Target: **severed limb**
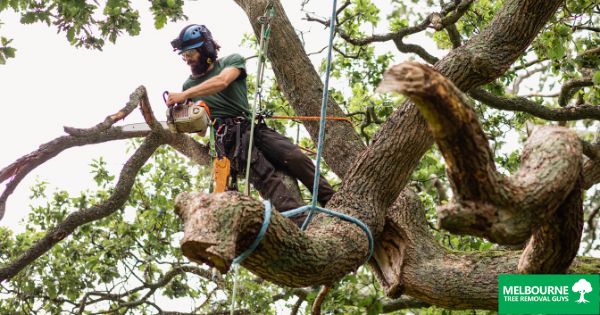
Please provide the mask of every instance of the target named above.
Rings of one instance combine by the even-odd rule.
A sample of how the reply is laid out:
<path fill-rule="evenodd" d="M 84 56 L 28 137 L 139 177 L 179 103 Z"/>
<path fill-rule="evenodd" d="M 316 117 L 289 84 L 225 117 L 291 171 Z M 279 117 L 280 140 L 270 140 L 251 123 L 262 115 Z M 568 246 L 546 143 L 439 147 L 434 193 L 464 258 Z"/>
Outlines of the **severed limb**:
<path fill-rule="evenodd" d="M 520 260 L 518 268 L 520 272 L 564 272 L 576 255 L 582 229 L 582 149 L 578 137 L 566 128 L 546 126 L 536 129 L 525 146 L 520 168 L 513 177 L 503 177 L 495 168 L 493 157 L 486 138 L 473 110 L 468 106 L 462 93 L 449 81 L 430 67 L 416 63 L 407 62 L 391 68 L 385 75 L 380 88 L 404 93 L 413 100 L 427 121 L 436 142 L 446 161 L 448 174 L 455 194 L 453 202 L 438 208 L 440 225 L 452 233 L 482 236 L 493 242 L 501 244 L 519 244 L 529 239 L 528 245 Z"/>
<path fill-rule="evenodd" d="M 355 269 L 365 260 L 368 249 L 367 239 L 364 232 L 353 224 L 331 218 L 312 224 L 305 232 L 301 231 L 295 223 L 274 210 L 271 217 L 269 226 L 258 248 L 242 262 L 243 266 L 262 278 L 277 284 L 292 287 L 304 287 L 319 284 L 329 284 Z M 182 253 L 193 261 L 213 266 L 223 273 L 229 270 L 233 259 L 241 254 L 254 241 L 262 224 L 265 210 L 262 203 L 249 197 L 236 192 L 229 192 L 206 195 L 199 193 L 181 193 L 176 199 L 176 211 L 184 223 L 184 236 L 181 242 Z"/>

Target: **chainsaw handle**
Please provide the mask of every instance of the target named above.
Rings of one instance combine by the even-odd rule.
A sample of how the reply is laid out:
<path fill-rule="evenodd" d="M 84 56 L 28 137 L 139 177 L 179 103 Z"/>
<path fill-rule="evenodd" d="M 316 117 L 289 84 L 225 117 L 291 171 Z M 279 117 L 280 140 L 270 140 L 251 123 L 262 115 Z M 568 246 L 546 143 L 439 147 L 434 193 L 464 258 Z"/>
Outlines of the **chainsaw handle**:
<path fill-rule="evenodd" d="M 162 95 L 163 99 L 163 100 L 168 107 L 173 107 L 168 105 L 167 104 L 167 100 L 169 93 L 168 91 L 164 91 Z"/>

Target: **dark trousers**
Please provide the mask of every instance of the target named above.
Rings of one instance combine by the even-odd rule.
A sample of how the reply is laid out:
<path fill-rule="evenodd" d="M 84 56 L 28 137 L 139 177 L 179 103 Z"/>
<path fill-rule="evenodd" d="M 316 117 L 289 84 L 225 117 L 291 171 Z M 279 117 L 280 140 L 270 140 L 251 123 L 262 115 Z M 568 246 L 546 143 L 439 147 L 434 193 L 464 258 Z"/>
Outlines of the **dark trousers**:
<path fill-rule="evenodd" d="M 275 172 L 280 171 L 300 180 L 312 193 L 315 173 L 315 166 L 310 158 L 303 154 L 299 147 L 293 144 L 289 139 L 268 127 L 264 123 L 260 123 L 255 126 L 250 175 L 250 181 L 264 199 L 269 199 L 273 205 L 278 211 L 283 212 L 301 207 L 304 203 L 289 192 L 284 182 L 282 174 Z M 228 121 L 227 130 L 222 137 L 226 156 L 232 161 L 232 170 L 243 177 L 247 159 L 250 129 L 246 120 L 236 122 Z M 319 180 L 318 201 L 324 207 L 334 193 L 333 189 L 322 175 Z"/>

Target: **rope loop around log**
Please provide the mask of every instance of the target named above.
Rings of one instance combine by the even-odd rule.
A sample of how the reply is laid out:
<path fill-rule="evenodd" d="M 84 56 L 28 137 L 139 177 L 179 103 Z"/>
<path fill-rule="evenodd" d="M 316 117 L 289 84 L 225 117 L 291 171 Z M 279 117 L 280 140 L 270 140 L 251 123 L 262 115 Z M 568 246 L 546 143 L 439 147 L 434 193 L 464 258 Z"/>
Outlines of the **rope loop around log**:
<path fill-rule="evenodd" d="M 284 217 L 291 217 L 302 213 L 308 211 L 314 211 L 323 213 L 339 218 L 343 220 L 354 224 L 361 228 L 366 234 L 368 239 L 369 247 L 369 254 L 365 262 L 369 260 L 372 256 L 374 251 L 374 239 L 370 230 L 368 226 L 364 223 L 358 219 L 348 215 L 328 209 L 317 206 L 307 205 L 299 208 L 281 213 Z M 308 222 L 305 221 L 302 228 L 304 230 Z"/>
<path fill-rule="evenodd" d="M 262 202 L 265 204 L 265 210 L 263 223 L 256 238 L 250 246 L 243 252 L 237 257 L 233 260 L 233 264 L 239 264 L 253 252 L 257 248 L 264 236 L 269 225 L 272 211 L 272 205 L 269 199 Z"/>

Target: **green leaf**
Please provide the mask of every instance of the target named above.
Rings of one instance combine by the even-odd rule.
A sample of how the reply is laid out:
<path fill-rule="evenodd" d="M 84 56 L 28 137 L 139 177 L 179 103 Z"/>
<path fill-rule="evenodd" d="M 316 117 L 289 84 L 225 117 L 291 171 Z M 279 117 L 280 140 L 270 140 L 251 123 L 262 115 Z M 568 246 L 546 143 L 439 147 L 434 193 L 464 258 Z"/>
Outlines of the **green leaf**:
<path fill-rule="evenodd" d="M 21 16 L 20 22 L 24 24 L 31 24 L 35 22 L 37 20 L 36 13 L 32 12 L 27 12 Z"/>
<path fill-rule="evenodd" d="M 68 41 L 72 44 L 74 43 L 75 29 L 73 28 L 69 28 L 67 32 L 67 37 Z"/>
<path fill-rule="evenodd" d="M 597 71 L 594 73 L 593 80 L 594 85 L 600 85 L 600 71 Z"/>
<path fill-rule="evenodd" d="M 7 58 L 13 58 L 15 57 L 15 53 L 16 49 L 14 48 L 9 47 L 5 47 L 3 50 L 4 54 Z"/>
<path fill-rule="evenodd" d="M 166 25 L 167 21 L 167 17 L 163 15 L 157 15 L 155 18 L 155 22 L 154 24 L 156 29 L 161 29 Z"/>

